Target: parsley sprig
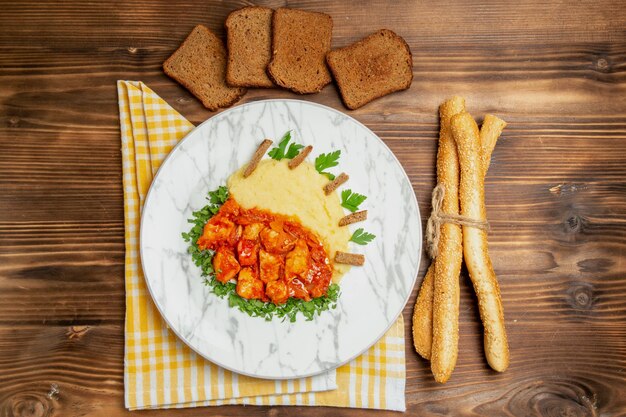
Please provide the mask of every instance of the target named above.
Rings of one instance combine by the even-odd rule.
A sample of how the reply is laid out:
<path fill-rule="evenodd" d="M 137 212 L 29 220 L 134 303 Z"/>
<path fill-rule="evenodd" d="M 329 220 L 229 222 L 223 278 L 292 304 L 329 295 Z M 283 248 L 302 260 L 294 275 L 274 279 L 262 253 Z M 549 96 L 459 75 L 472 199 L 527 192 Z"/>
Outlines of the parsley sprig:
<path fill-rule="evenodd" d="M 289 143 L 291 139 L 291 131 L 287 131 L 283 136 L 280 141 L 278 146 L 271 149 L 268 155 L 273 159 L 277 160 L 288 159 L 292 159 L 299 154 L 300 150 L 305 147 L 294 142 L 290 144 Z M 288 143 L 289 147 L 287 148 Z"/>
<path fill-rule="evenodd" d="M 307 321 L 313 320 L 316 315 L 320 315 L 322 311 L 336 308 L 338 299 L 340 295 L 340 287 L 336 284 L 330 285 L 325 296 L 306 301 L 290 297 L 285 304 L 279 305 L 258 300 L 250 300 L 240 297 L 236 292 L 236 284 L 231 282 L 223 283 L 217 281 L 212 263 L 214 251 L 210 250 L 199 250 L 197 240 L 202 234 L 204 226 L 212 216 L 216 214 L 221 206 L 229 197 L 227 187 L 221 186 L 217 190 L 209 192 L 207 198 L 210 203 L 199 210 L 192 213 L 192 217 L 187 221 L 193 225 L 189 232 L 182 234 L 183 239 L 190 244 L 188 250 L 194 262 L 201 270 L 201 274 L 204 279 L 204 283 L 211 288 L 212 293 L 221 298 L 228 298 L 229 305 L 253 317 L 261 317 L 268 321 L 276 317 L 295 322 L 299 312 L 303 315 Z"/>
<path fill-rule="evenodd" d="M 373 241 L 376 236 L 373 234 L 366 232 L 365 232 L 363 228 L 360 228 L 355 231 L 350 239 L 352 241 L 360 245 L 366 245 L 372 241 Z"/>
<path fill-rule="evenodd" d="M 335 179 L 335 175 L 324 170 L 334 167 L 338 165 L 338 161 L 341 154 L 341 150 L 338 150 L 333 152 L 325 154 L 325 153 L 321 154 L 316 158 L 315 163 L 315 167 L 318 172 L 328 177 L 331 181 Z"/>
<path fill-rule="evenodd" d="M 361 194 L 356 193 L 349 189 L 347 189 L 342 191 L 341 196 L 341 205 L 345 208 L 353 212 L 357 211 L 361 203 L 366 200 L 367 197 Z"/>

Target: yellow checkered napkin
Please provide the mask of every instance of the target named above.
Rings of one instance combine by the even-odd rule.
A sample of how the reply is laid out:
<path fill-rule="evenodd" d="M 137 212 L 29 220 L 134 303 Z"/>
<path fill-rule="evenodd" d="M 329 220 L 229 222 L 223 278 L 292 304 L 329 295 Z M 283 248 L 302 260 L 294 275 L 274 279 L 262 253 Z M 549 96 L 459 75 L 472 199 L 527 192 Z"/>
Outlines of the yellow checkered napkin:
<path fill-rule="evenodd" d="M 379 342 L 360 357 L 334 371 L 313 377 L 282 381 L 256 379 L 232 373 L 202 358 L 180 341 L 167 327 L 150 297 L 144 279 L 139 257 L 139 224 L 141 207 L 153 177 L 165 157 L 176 143 L 195 127 L 141 82 L 118 81 L 118 91 L 122 144 L 126 255 L 125 268 L 126 305 L 124 374 L 126 407 L 132 410 L 139 409 L 185 407 L 230 404 L 283 405 L 315 405 L 405 410 L 404 388 L 405 383 L 404 332 L 402 316 Z"/>

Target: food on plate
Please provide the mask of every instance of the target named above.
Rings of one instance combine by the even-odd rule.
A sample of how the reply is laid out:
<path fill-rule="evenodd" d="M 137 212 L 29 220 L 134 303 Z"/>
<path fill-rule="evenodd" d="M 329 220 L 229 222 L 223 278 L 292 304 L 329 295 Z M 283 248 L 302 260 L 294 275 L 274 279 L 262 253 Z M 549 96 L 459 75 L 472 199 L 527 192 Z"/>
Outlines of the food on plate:
<path fill-rule="evenodd" d="M 307 146 L 301 150 L 299 154 L 288 162 L 288 166 L 290 169 L 294 169 L 300 165 L 306 158 L 309 155 L 313 148 L 311 145 Z"/>
<path fill-rule="evenodd" d="M 414 345 L 416 352 L 425 359 L 430 360 L 431 356 L 432 340 L 432 320 L 433 286 L 434 273 L 435 267 L 434 261 L 428 269 L 418 293 L 413 315 L 412 324 L 412 329 Z"/>
<path fill-rule="evenodd" d="M 228 297 L 229 304 L 250 315 L 263 317 L 269 320 L 276 316 L 294 320 L 299 311 L 309 320 L 316 314 L 334 306 L 339 295 L 338 281 L 351 265 L 363 265 L 365 256 L 347 253 L 349 241 L 364 246 L 376 237 L 360 228 L 351 235 L 349 228 L 337 226 L 346 213 L 337 193 L 325 194 L 322 188 L 331 173 L 324 171 L 338 164 L 340 151 L 319 155 L 313 165 L 305 160 L 313 148 L 293 142 L 290 130 L 283 137 L 277 146 L 268 151 L 272 141 L 267 139 L 257 149 L 250 163 L 233 173 L 226 181 L 227 185 L 209 193 L 210 204 L 192 214 L 193 228 L 182 236 L 190 244 L 189 251 L 195 264 L 200 267 L 206 282 L 219 297 Z M 348 190 L 352 196 L 358 196 L 356 203 L 360 204 L 366 197 Z M 298 169 L 290 168 L 295 158 L 299 159 Z M 261 160 L 266 151 L 270 158 Z"/>
<path fill-rule="evenodd" d="M 341 206 L 339 198 L 336 193 L 327 196 L 323 193 L 322 186 L 327 179 L 318 173 L 311 163 L 304 161 L 297 169 L 291 170 L 288 166 L 287 158 L 279 161 L 272 159 L 265 159 L 260 162 L 253 174 L 246 178 L 238 171 L 231 175 L 227 181 L 228 190 L 235 200 L 244 208 L 251 208 L 255 207 L 288 216 L 296 216 L 304 226 L 318 234 L 323 241 L 327 243 L 329 256 L 332 260 L 336 251 L 347 251 L 351 235 L 349 229 L 336 226 L 345 213 Z M 347 267 L 337 266 L 334 270 L 335 282 L 347 271 Z"/>
<path fill-rule="evenodd" d="M 411 84 L 413 76 L 412 67 L 412 55 L 409 47 L 403 39 L 391 30 L 382 29 L 353 44 L 346 47 L 330 51 L 326 56 L 327 61 L 333 76 L 337 83 L 344 104 L 350 109 L 357 109 L 375 99 L 397 91 L 408 89 Z"/>
<path fill-rule="evenodd" d="M 226 75 L 226 80 L 229 85 L 235 87 L 273 87 L 274 85 L 267 75 L 266 68 L 270 61 L 271 55 L 271 24 L 273 12 L 271 8 L 256 6 L 248 6 L 234 11 L 229 14 L 225 22 L 225 27 L 227 34 L 228 57 Z"/>
<path fill-rule="evenodd" d="M 337 188 L 349 180 L 349 176 L 343 172 L 336 177 L 329 182 L 324 186 L 324 192 L 328 195 L 335 191 Z"/>
<path fill-rule="evenodd" d="M 192 31 L 178 49 L 164 62 L 163 67 L 166 74 L 181 84 L 200 100 L 207 109 L 215 111 L 219 108 L 229 106 L 236 102 L 246 93 L 246 89 L 228 86 L 225 79 L 226 67 L 226 50 L 221 39 L 219 38 L 203 25 L 198 25 Z"/>
<path fill-rule="evenodd" d="M 367 210 L 363 210 L 361 211 L 355 212 L 345 216 L 341 218 L 338 224 L 340 226 L 344 226 L 355 223 L 359 222 L 364 221 L 367 219 Z"/>
<path fill-rule="evenodd" d="M 341 264 L 345 264 L 349 265 L 360 266 L 364 265 L 365 259 L 364 255 L 359 254 L 349 253 L 337 251 L 335 255 L 335 262 Z"/>
<path fill-rule="evenodd" d="M 215 252 L 213 259 L 213 267 L 218 281 L 226 283 L 233 279 L 237 281 L 236 292 L 241 298 L 271 301 L 275 304 L 284 304 L 289 297 L 299 298 L 307 301 L 325 295 L 330 284 L 333 273 L 333 268 L 323 244 L 315 233 L 301 225 L 297 219 L 257 208 L 243 209 L 231 196 L 204 226 L 202 234 L 197 241 L 199 250 L 211 250 Z"/>
<path fill-rule="evenodd" d="M 267 151 L 271 145 L 272 145 L 273 141 L 269 139 L 265 139 L 259 146 L 255 152 L 251 160 L 244 170 L 243 175 L 245 179 L 252 174 L 256 168 L 263 156 Z"/>
<path fill-rule="evenodd" d="M 444 383 L 449 379 L 456 364 L 458 353 L 458 326 L 460 293 L 459 280 L 462 258 L 462 235 L 460 226 L 452 223 L 444 223 L 441 227 L 441 234 L 438 247 L 438 255 L 435 259 L 433 309 L 433 321 L 431 359 L 431 369 L 437 382 Z M 440 129 L 439 146 L 437 158 L 437 182 L 445 187 L 445 193 L 442 205 L 443 214 L 459 215 L 458 185 L 459 181 L 459 165 L 456 147 L 450 126 L 451 118 L 465 109 L 465 100 L 460 97 L 454 97 L 444 102 L 440 107 Z"/>
<path fill-rule="evenodd" d="M 301 94 L 315 93 L 331 82 L 331 76 L 326 66 L 325 55 L 330 49 L 333 23 L 331 18 L 328 14 L 285 8 L 279 8 L 274 12 L 272 20 L 272 58 L 267 68 L 268 74 L 275 84 Z"/>
<path fill-rule="evenodd" d="M 495 370 L 501 372 L 507 369 L 509 362 L 509 352 L 502 305 L 499 287 L 488 252 L 487 231 L 474 227 L 470 227 L 463 225 L 463 250 L 465 262 L 477 296 L 480 314 L 484 328 L 484 342 L 485 352 L 489 365 Z M 460 177 L 460 187 L 461 215 L 473 219 L 486 220 L 486 211 L 484 201 L 484 170 L 486 166 L 481 157 L 481 144 L 479 140 L 479 131 L 475 121 L 469 113 L 463 112 L 454 116 L 451 121 L 452 132 L 457 145 L 461 168 Z"/>

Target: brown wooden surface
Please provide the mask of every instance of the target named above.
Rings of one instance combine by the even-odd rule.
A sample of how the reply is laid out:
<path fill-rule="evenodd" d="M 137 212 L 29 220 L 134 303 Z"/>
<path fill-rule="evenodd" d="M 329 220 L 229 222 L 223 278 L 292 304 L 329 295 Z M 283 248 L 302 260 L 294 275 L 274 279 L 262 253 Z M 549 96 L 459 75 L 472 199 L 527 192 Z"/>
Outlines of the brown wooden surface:
<path fill-rule="evenodd" d="M 487 180 L 487 207 L 491 223 L 490 250 L 501 285 L 512 358 L 510 369 L 502 375 L 489 370 L 483 357 L 480 321 L 465 271 L 462 277 L 460 356 L 453 378 L 443 387 L 434 383 L 428 367 L 412 350 L 409 327 L 417 287 L 404 313 L 407 324 L 407 412 L 417 415 L 626 416 L 626 6 L 623 1 L 493 1 L 488 3 L 383 1 L 367 0 L 356 3 L 295 1 L 287 5 L 329 13 L 334 19 L 333 47 L 341 47 L 378 28 L 391 28 L 407 40 L 414 55 L 414 83 L 409 91 L 392 95 L 349 113 L 375 131 L 399 157 L 414 185 L 424 219 L 430 211 L 429 194 L 434 184 L 438 103 L 455 93 L 466 96 L 470 111 L 478 118 L 492 111 L 510 122 L 496 148 Z M 0 15 L 0 416 L 108 416 L 129 414 L 123 407 L 124 244 L 119 125 L 115 80 L 142 80 L 195 124 L 213 115 L 161 71 L 160 65 L 196 23 L 203 23 L 221 33 L 225 15 L 245 2 L 202 2 L 146 1 L 73 3 L 30 1 L 1 2 Z M 396 415 L 390 412 L 321 408 L 220 407 L 198 410 L 140 412 L 141 416 L 245 415 Z M 301 97 L 343 110 L 333 85 L 319 94 Z M 242 102 L 295 95 L 279 90 L 251 90 Z M 51 383 L 58 387 L 58 394 L 50 395 Z M 429 264 L 424 258 L 419 280 Z M 263 3 L 275 7 L 286 3 L 274 1 Z"/>

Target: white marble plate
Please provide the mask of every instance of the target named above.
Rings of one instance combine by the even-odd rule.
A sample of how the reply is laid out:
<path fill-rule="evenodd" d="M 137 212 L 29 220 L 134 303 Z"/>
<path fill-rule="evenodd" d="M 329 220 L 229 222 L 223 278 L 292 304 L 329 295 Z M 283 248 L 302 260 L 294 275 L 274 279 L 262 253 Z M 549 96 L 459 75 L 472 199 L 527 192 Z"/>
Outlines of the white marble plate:
<path fill-rule="evenodd" d="M 152 297 L 169 327 L 191 348 L 207 359 L 227 369 L 250 376 L 277 379 L 305 377 L 336 368 L 364 352 L 380 338 L 402 312 L 416 280 L 421 252 L 422 232 L 416 197 L 402 166 L 386 145 L 370 130 L 354 119 L 336 110 L 317 104 L 296 100 L 265 100 L 234 107 L 207 120 L 186 136 L 169 155 L 158 172 L 147 195 L 142 216 L 140 241 L 143 270 Z M 343 171 L 351 175 L 347 187 L 368 197 L 361 207 L 369 211 L 366 223 L 351 225 L 352 231 L 361 226 L 378 237 L 367 246 L 350 245 L 352 251 L 366 254 L 365 267 L 353 267 L 341 280 L 341 294 L 337 309 L 325 312 L 313 321 L 306 321 L 301 315 L 295 324 L 278 319 L 268 322 L 261 318 L 252 318 L 229 306 L 227 300 L 216 297 L 203 283 L 200 271 L 192 262 L 181 234 L 189 229 L 187 221 L 193 211 L 205 205 L 207 192 L 224 184 L 230 174 L 247 162 L 263 138 L 279 139 L 287 130 L 293 130 L 293 138 L 300 143 L 313 145 L 312 159 L 320 153 L 341 149 L 340 165 L 331 171 L 338 173 Z"/>

